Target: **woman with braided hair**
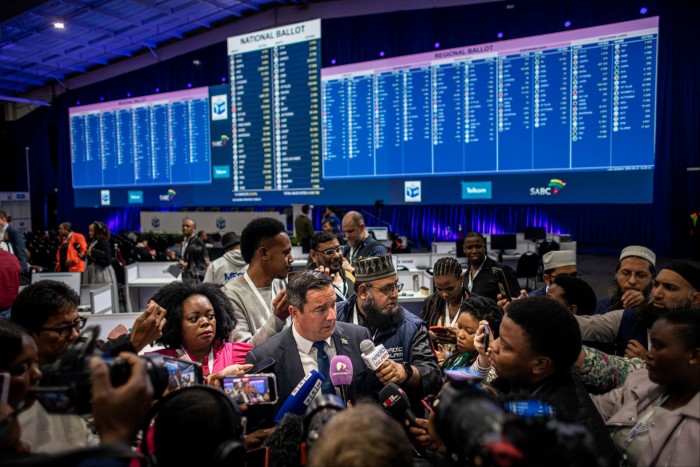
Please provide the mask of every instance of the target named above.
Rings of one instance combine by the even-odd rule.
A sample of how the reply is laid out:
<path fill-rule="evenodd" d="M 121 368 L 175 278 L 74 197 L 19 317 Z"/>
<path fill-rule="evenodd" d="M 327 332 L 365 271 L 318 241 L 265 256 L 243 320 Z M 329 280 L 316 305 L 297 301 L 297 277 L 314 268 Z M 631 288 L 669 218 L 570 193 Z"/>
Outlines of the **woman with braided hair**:
<path fill-rule="evenodd" d="M 456 327 L 459 309 L 462 302 L 471 296 L 464 286 L 462 267 L 454 257 L 444 257 L 435 262 L 433 269 L 435 292 L 429 297 L 425 299 L 421 313 L 421 317 L 429 327 L 441 326 L 441 329 L 430 330 L 431 341 L 436 349 L 440 346 L 449 354 L 453 352 L 457 339 Z"/>

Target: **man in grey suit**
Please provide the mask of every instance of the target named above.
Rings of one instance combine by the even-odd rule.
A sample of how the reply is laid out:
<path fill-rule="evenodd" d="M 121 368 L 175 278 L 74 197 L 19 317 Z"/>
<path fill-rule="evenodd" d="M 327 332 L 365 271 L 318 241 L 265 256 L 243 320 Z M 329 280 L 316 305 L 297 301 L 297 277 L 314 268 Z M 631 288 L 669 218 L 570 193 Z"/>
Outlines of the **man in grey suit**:
<path fill-rule="evenodd" d="M 276 364 L 274 370 L 278 385 L 278 401 L 272 409 L 274 415 L 304 376 L 313 369 L 323 373 L 318 364 L 319 353 L 329 360 L 338 355 L 344 355 L 350 358 L 353 366 L 353 378 L 350 390 L 350 398 L 366 395 L 373 396 L 377 393 L 381 386 L 374 373 L 367 368 L 361 357 L 360 344 L 364 339 L 372 339 L 366 328 L 346 323 L 336 323 L 336 309 L 335 294 L 331 280 L 327 275 L 314 271 L 308 270 L 292 276 L 287 286 L 287 296 L 290 314 L 293 318 L 293 326 L 287 328 L 267 340 L 253 349 L 247 354 L 246 363 L 255 363 L 269 357 L 275 358 Z M 325 392 L 336 393 L 329 381 L 318 394 Z"/>

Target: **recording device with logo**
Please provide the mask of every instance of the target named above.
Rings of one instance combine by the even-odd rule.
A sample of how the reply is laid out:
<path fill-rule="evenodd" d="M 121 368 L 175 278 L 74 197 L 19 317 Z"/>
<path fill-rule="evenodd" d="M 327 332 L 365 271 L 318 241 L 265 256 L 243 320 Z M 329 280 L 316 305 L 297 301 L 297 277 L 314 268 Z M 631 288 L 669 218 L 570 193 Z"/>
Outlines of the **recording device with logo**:
<path fill-rule="evenodd" d="M 402 422 L 405 418 L 414 426 L 416 422 L 416 417 L 411 408 L 408 396 L 406 394 L 399 386 L 393 383 L 388 383 L 379 393 L 379 398 L 384 408 L 398 420 Z"/>
<path fill-rule="evenodd" d="M 232 377 L 224 377 L 222 381 L 223 390 L 227 394 L 239 404 L 256 405 L 273 404 L 277 402 L 278 398 L 278 394 L 276 376 L 270 373 L 266 374 L 254 374 Z"/>
<path fill-rule="evenodd" d="M 42 368 L 43 375 L 38 385 L 30 389 L 30 393 L 41 403 L 48 412 L 57 413 L 70 413 L 83 414 L 91 412 L 91 381 L 89 363 L 90 358 L 94 356 L 101 357 L 109 367 L 111 383 L 116 387 L 126 383 L 131 373 L 131 368 L 127 362 L 110 356 L 96 348 L 97 337 L 100 329 L 99 325 L 86 328 L 81 336 L 70 344 L 61 358 L 52 364 Z M 142 357 L 146 362 L 148 375 L 154 388 L 154 397 L 160 397 L 168 384 L 169 378 L 169 373 L 161 357 Z"/>
<path fill-rule="evenodd" d="M 381 367 L 383 363 L 389 359 L 390 357 L 384 346 L 380 344 L 377 347 L 370 339 L 365 339 L 360 344 L 360 348 L 363 354 L 362 358 L 367 366 L 372 370 L 375 371 Z"/>
<path fill-rule="evenodd" d="M 506 465 L 526 459 L 528 465 L 568 465 L 573 466 L 608 465 L 589 431 L 582 425 L 567 423 L 557 419 L 554 409 L 549 405 L 541 401 L 526 399 L 514 399 L 504 402 L 485 390 L 477 380 L 470 379 L 461 381 L 450 380 L 443 388 L 438 396 L 439 402 L 433 406 L 435 411 L 435 426 L 439 436 L 446 446 L 451 456 L 461 465 Z"/>
<path fill-rule="evenodd" d="M 349 388 L 352 384 L 353 372 L 353 366 L 350 358 L 344 355 L 336 355 L 331 359 L 330 366 L 330 378 L 334 387 L 339 388 L 343 402 L 346 404 L 349 400 Z"/>
<path fill-rule="evenodd" d="M 507 283 L 506 277 L 502 269 L 496 267 L 492 267 L 492 272 L 498 284 L 501 295 L 508 301 L 512 301 L 512 295 Z"/>
<path fill-rule="evenodd" d="M 290 413 L 298 415 L 302 415 L 306 410 L 320 389 L 324 379 L 323 375 L 315 370 L 311 370 L 298 384 L 284 403 L 275 417 L 273 422 L 276 424 L 280 422 L 286 413 Z"/>

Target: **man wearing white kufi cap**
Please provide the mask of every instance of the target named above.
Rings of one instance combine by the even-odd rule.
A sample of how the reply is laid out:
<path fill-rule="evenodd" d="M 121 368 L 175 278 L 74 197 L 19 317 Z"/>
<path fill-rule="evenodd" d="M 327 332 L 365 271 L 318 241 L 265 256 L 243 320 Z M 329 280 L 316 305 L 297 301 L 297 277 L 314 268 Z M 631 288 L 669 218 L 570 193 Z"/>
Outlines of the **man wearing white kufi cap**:
<path fill-rule="evenodd" d="M 615 278 L 608 297 L 599 300 L 595 314 L 602 314 L 613 310 L 637 308 L 648 301 L 653 285 L 653 279 L 656 274 L 655 266 L 656 256 L 653 251 L 643 246 L 634 245 L 626 247 L 622 251 L 615 272 Z"/>
<path fill-rule="evenodd" d="M 560 275 L 567 275 L 576 277 L 580 277 L 580 273 L 577 271 L 575 251 L 569 250 L 559 250 L 557 251 L 551 251 L 543 255 L 542 259 L 544 269 L 543 276 L 544 286 L 529 293 L 528 296 L 544 296 L 548 287 L 552 284 L 555 278 Z"/>

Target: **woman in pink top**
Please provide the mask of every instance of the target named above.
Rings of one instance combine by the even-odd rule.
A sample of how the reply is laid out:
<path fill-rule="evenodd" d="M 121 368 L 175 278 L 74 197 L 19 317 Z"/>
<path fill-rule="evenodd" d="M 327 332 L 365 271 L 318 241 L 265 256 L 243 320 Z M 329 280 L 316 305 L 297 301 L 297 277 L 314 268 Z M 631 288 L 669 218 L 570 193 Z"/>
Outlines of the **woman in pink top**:
<path fill-rule="evenodd" d="M 160 289 L 154 296 L 152 300 L 167 310 L 167 320 L 162 332 L 162 336 L 156 342 L 166 347 L 154 352 L 160 354 L 201 363 L 204 377 L 217 373 L 234 364 L 244 363 L 246 350 L 226 341 L 235 325 L 231 301 L 222 293 L 217 285 L 205 283 L 193 285 L 180 282 L 173 282 Z"/>

